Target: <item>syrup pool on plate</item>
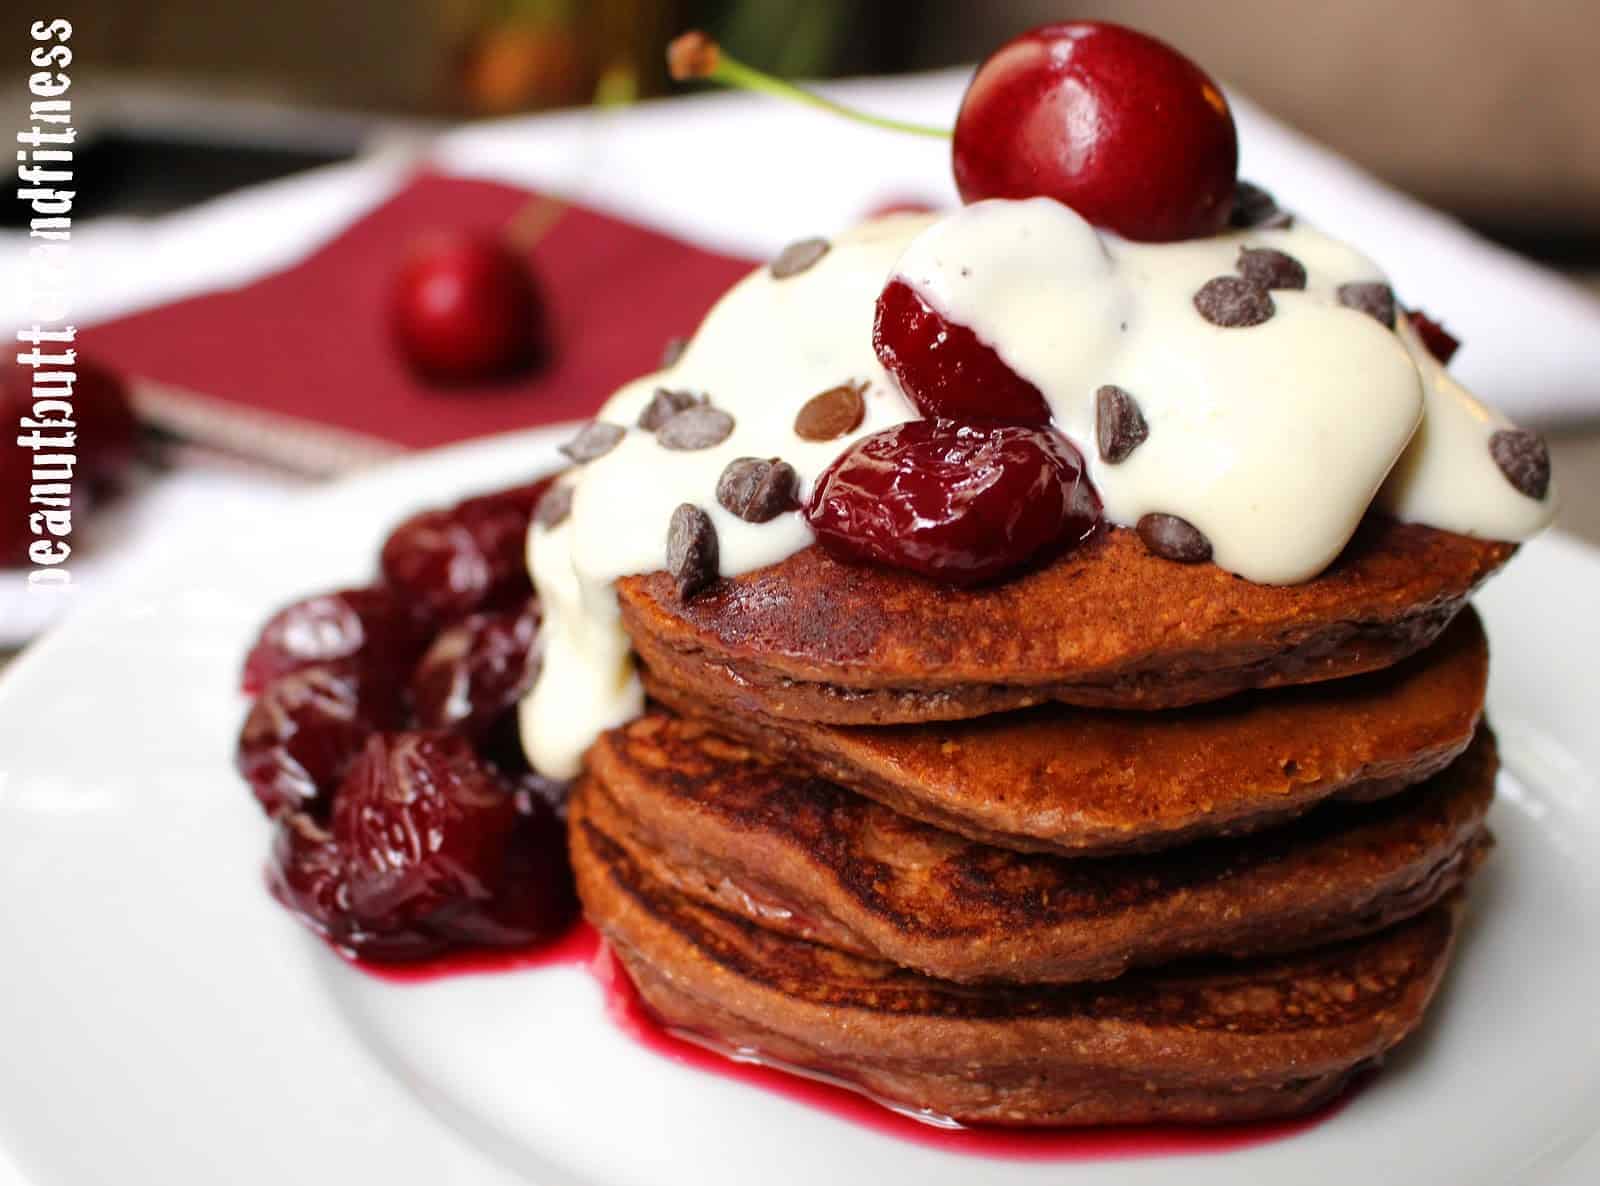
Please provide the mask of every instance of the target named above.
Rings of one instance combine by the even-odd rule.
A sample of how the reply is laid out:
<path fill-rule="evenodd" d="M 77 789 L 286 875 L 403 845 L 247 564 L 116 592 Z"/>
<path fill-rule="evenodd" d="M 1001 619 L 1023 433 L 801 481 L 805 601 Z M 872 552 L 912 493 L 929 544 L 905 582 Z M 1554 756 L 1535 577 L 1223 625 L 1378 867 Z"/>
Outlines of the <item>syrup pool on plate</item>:
<path fill-rule="evenodd" d="M 413 964 L 381 964 L 352 958 L 349 963 L 369 975 L 399 987 L 423 985 L 456 976 L 524 972 L 559 966 L 587 968 L 605 999 L 607 1017 L 626 1035 L 649 1053 L 706 1074 L 713 1074 L 774 1094 L 883 1135 L 955 1154 L 994 1158 L 1048 1161 L 1080 1161 L 1225 1153 L 1293 1137 L 1337 1116 L 1361 1082 L 1309 1114 L 1283 1120 L 1247 1122 L 1214 1127 L 1189 1126 L 1016 1129 L 966 1126 L 937 1116 L 918 1114 L 881 1100 L 842 1081 L 768 1060 L 751 1050 L 732 1050 L 661 1023 L 652 1015 L 609 947 L 590 924 L 580 920 L 556 941 L 526 950 L 458 952 Z"/>

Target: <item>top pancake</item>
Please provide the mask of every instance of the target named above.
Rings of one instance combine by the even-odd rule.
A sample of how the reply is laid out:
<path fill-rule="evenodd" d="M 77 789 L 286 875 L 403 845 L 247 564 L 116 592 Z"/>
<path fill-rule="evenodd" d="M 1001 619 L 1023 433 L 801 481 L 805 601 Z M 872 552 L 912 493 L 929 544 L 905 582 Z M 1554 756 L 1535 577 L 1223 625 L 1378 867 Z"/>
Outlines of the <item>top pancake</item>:
<path fill-rule="evenodd" d="M 964 719 L 1052 701 L 1090 707 L 1161 709 L 1218 699 L 1243 690 L 1322 681 L 1385 667 L 1426 646 L 1445 628 L 1473 590 L 1508 559 L 1516 545 L 1482 540 L 1370 515 L 1339 559 L 1315 580 L 1290 587 L 1247 582 L 1211 564 L 1182 565 L 1153 556 L 1132 531 L 1112 528 L 1049 564 L 998 585 L 964 591 L 893 569 L 847 563 L 814 546 L 768 568 L 722 581 L 684 602 L 667 574 L 659 572 L 618 581 L 623 623 L 653 675 L 729 710 L 840 724 L 881 724 Z"/>

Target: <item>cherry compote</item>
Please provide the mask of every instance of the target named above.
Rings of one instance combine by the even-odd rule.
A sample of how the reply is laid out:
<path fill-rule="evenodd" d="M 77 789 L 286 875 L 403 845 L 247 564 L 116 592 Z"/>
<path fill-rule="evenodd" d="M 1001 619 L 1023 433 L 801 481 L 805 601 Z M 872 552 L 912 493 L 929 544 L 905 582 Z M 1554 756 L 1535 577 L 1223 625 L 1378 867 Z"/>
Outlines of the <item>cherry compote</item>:
<path fill-rule="evenodd" d="M 383 546 L 380 561 L 387 586 L 437 622 L 449 622 L 480 610 L 510 606 L 531 596 L 525 553 L 528 526 L 536 505 L 550 485 L 550 478 L 501 492 L 468 500 L 448 509 L 423 511 L 396 527 Z"/>
<path fill-rule="evenodd" d="M 535 645 L 540 619 L 538 600 L 532 599 L 516 610 L 474 614 L 446 628 L 435 639 L 411 675 L 410 690 L 416 721 L 423 728 L 452 728 L 475 737 L 487 731 L 523 696 L 537 675 L 538 661 Z"/>
<path fill-rule="evenodd" d="M 1050 197 L 1067 204 L 1093 224 L 1138 241 L 1167 241 L 1215 235 L 1228 219 L 1236 181 L 1237 135 L 1232 113 L 1219 87 L 1191 60 L 1154 38 L 1116 24 L 1081 21 L 1047 25 L 1010 40 L 979 67 L 963 98 L 953 137 L 953 170 L 962 199 Z"/>
<path fill-rule="evenodd" d="M 402 680 L 428 643 L 432 628 L 392 591 L 382 586 L 338 591 L 306 598 L 282 609 L 265 624 L 246 660 L 242 680 L 245 693 L 257 694 L 279 677 L 311 665 L 358 658 L 391 668 Z"/>
<path fill-rule="evenodd" d="M 1084 540 L 1094 529 L 1100 516 L 1100 501 L 1085 475 L 1082 458 L 1070 443 L 1051 427 L 967 423 L 920 419 L 864 437 L 849 448 L 819 477 L 805 515 L 824 547 L 847 557 L 910 570 L 953 584 L 971 585 L 993 580 Z"/>
<path fill-rule="evenodd" d="M 239 739 L 235 763 L 265 811 L 275 817 L 290 811 L 304 811 L 318 818 L 325 817 L 331 795 L 373 732 L 401 727 L 406 717 L 398 685 L 390 675 L 352 660 L 308 665 L 273 679 L 251 707 Z"/>
<path fill-rule="evenodd" d="M 541 801 L 515 793 L 459 734 L 443 731 L 374 733 L 333 796 L 331 824 L 324 826 L 305 813 L 292 813 L 281 819 L 268 875 L 273 894 L 331 941 L 358 956 L 386 962 L 425 959 L 459 947 L 521 948 L 558 936 L 575 917 L 576 905 L 559 821 Z"/>
<path fill-rule="evenodd" d="M 885 287 L 877 301 L 873 333 L 875 352 L 910 400 L 925 416 L 961 420 L 989 420 L 1029 424 L 1047 424 L 1051 411 L 1038 388 L 1012 371 L 994 349 L 968 328 L 950 319 L 931 306 L 905 280 L 894 278 Z"/>
<path fill-rule="evenodd" d="M 236 764 L 278 829 L 269 870 L 273 893 L 320 933 L 352 955 L 378 962 L 413 961 L 459 950 L 520 948 L 541 943 L 563 930 L 576 909 L 562 830 L 566 786 L 527 769 L 514 707 L 537 673 L 541 614 L 526 573 L 526 539 L 533 510 L 551 483 L 548 478 L 415 516 L 393 532 L 382 550 L 383 583 L 304 599 L 273 615 L 245 662 L 245 690 L 258 695 L 241 732 Z"/>

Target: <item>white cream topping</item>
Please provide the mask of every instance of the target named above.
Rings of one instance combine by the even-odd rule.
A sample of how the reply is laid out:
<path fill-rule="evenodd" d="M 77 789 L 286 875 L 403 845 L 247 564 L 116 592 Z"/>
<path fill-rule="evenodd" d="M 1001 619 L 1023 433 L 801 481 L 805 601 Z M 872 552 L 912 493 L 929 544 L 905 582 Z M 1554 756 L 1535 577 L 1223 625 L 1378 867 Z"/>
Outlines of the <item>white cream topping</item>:
<path fill-rule="evenodd" d="M 708 512 L 718 535 L 721 572 L 730 576 L 775 563 L 811 544 L 813 535 L 799 514 L 784 514 L 765 524 L 749 524 L 723 509 L 714 498 L 717 481 L 728 462 L 741 457 L 780 457 L 796 468 L 804 497 L 817 476 L 852 440 L 917 417 L 914 409 L 877 361 L 870 335 L 876 299 L 904 246 L 932 220 L 923 216 L 898 216 L 873 222 L 837 239 L 827 253 L 805 272 L 779 280 L 763 266 L 730 290 L 709 314 L 671 370 L 642 377 L 616 392 L 597 418 L 630 429 L 619 445 L 569 478 L 575 487 L 571 515 L 553 531 L 535 525 L 530 532 L 530 569 L 544 608 L 544 661 L 539 681 L 520 707 L 521 731 L 531 762 L 550 777 L 570 778 L 579 771 L 581 757 L 598 733 L 639 713 L 643 701 L 619 619 L 612 583 L 621 576 L 658 570 L 664 566 L 667 525 L 674 507 L 688 501 Z M 732 435 L 714 448 L 677 453 L 661 447 L 653 434 L 633 426 L 660 386 L 702 394 L 736 418 Z M 793 431 L 795 415 L 809 397 L 848 381 L 864 383 L 865 419 L 854 433 L 830 442 L 802 441 Z"/>
<path fill-rule="evenodd" d="M 544 606 L 542 673 L 520 710 L 524 742 L 534 766 L 551 777 L 573 777 L 595 735 L 639 713 L 643 701 L 612 588 L 618 578 L 664 567 L 668 519 L 681 502 L 705 509 L 718 534 L 721 575 L 735 575 L 778 562 L 813 542 L 798 513 L 751 525 L 723 509 L 714 498 L 718 477 L 735 457 L 782 458 L 799 472 L 803 500 L 822 471 L 856 439 L 918 415 L 874 356 L 872 330 L 876 298 L 891 276 L 903 278 L 934 308 L 971 329 L 1046 397 L 1057 426 L 1080 450 L 1111 522 L 1128 526 L 1152 510 L 1182 516 L 1210 538 L 1216 563 L 1253 581 L 1288 584 L 1312 578 L 1337 555 L 1373 501 L 1394 515 L 1466 534 L 1521 540 L 1549 522 L 1555 494 L 1536 502 L 1512 489 L 1489 456 L 1488 438 L 1504 421 L 1478 403 L 1430 357 L 1407 325 L 1398 334 L 1336 300 L 1340 284 L 1384 280 L 1366 257 L 1308 227 L 1244 231 L 1173 244 L 1138 244 L 1096 231 L 1069 209 L 1047 199 L 981 202 L 940 218 L 896 215 L 842 235 L 813 267 L 782 280 L 761 267 L 719 301 L 674 367 L 623 386 L 598 416 L 629 431 L 612 451 L 574 472 L 571 516 L 554 530 L 535 525 L 530 534 L 530 570 Z M 1273 317 L 1247 329 L 1213 326 L 1195 310 L 1193 295 L 1208 279 L 1232 274 L 1243 246 L 1277 248 L 1303 264 L 1309 277 L 1305 291 L 1275 290 Z M 702 393 L 735 418 L 732 435 L 710 449 L 674 453 L 635 423 L 656 388 Z M 865 383 L 866 418 L 854 432 L 832 442 L 808 442 L 794 435 L 794 415 L 811 396 L 846 382 Z M 1138 401 L 1149 437 L 1120 465 L 1102 462 L 1095 444 L 1095 392 L 1105 383 L 1122 387 Z"/>
<path fill-rule="evenodd" d="M 1524 540 L 1549 525 L 1557 505 L 1554 481 L 1544 499 L 1535 501 L 1515 491 L 1501 474 L 1490 453 L 1489 441 L 1495 431 L 1513 426 L 1509 420 L 1474 397 L 1429 352 L 1407 322 L 1400 323 L 1399 332 L 1421 375 L 1425 404 L 1423 421 L 1381 489 L 1374 505 L 1400 520 L 1422 523 L 1461 534 L 1497 540 Z"/>

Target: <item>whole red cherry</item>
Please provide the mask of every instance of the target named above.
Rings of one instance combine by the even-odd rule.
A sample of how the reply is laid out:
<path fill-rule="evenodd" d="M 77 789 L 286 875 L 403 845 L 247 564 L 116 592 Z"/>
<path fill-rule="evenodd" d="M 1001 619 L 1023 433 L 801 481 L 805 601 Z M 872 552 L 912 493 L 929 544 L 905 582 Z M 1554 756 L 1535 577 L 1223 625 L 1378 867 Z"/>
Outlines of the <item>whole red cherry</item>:
<path fill-rule="evenodd" d="M 988 198 L 1052 197 L 1068 205 L 1093 224 L 1137 241 L 1169 241 L 1214 235 L 1227 221 L 1236 180 L 1237 138 L 1232 113 L 1220 89 L 1197 65 L 1160 41 L 1117 24 L 1083 21 L 1044 25 L 1006 43 L 979 67 L 965 94 L 954 131 L 953 168 L 960 196 L 969 203 Z"/>
<path fill-rule="evenodd" d="M 910 400 L 925 416 L 964 420 L 989 420 L 1047 424 L 1052 414 L 1040 390 L 1009 368 L 994 349 L 968 328 L 939 313 L 902 279 L 891 279 L 877 300 L 873 337 L 876 354 Z"/>
<path fill-rule="evenodd" d="M 462 233 L 441 233 L 417 243 L 395 280 L 391 298 L 391 322 L 395 340 L 406 361 L 424 378 L 437 383 L 462 384 L 509 376 L 534 366 L 548 351 L 548 324 L 542 295 L 527 261 L 495 235 Z"/>
<path fill-rule="evenodd" d="M 843 453 L 818 479 L 805 516 L 824 547 L 849 557 L 906 569 L 954 584 L 972 585 L 1013 573 L 1033 560 L 1087 538 L 1099 520 L 1100 502 L 1083 472 L 1082 458 L 1063 436 L 1049 427 L 987 424 L 972 425 L 943 420 L 912 421 L 862 438 Z"/>

